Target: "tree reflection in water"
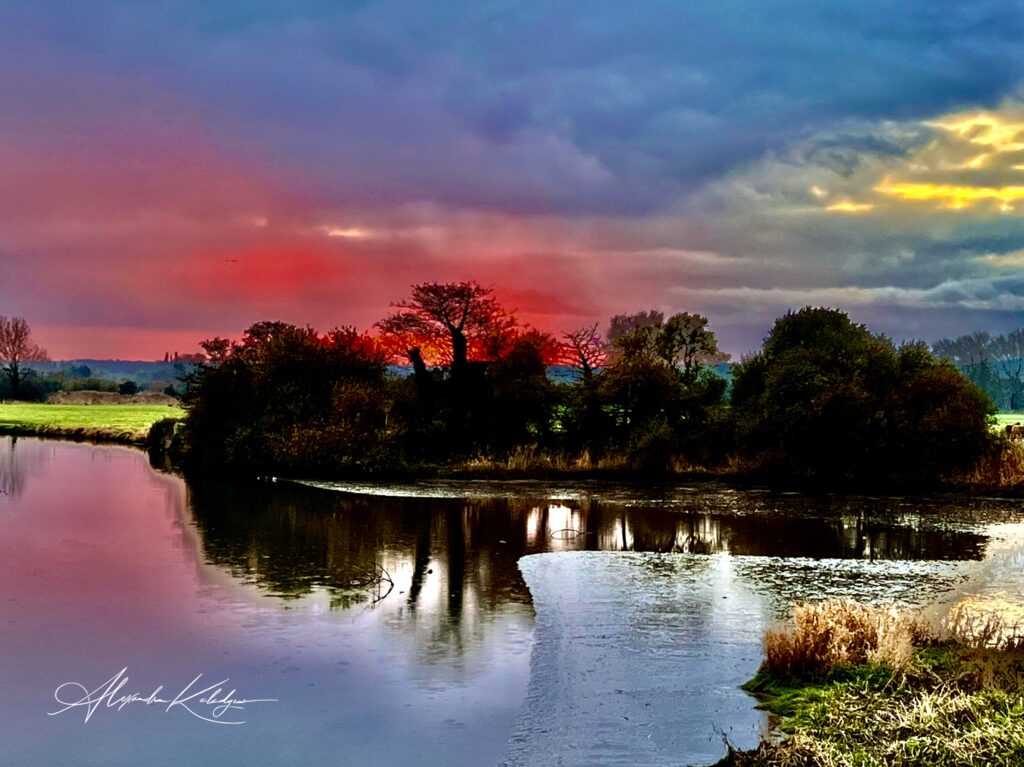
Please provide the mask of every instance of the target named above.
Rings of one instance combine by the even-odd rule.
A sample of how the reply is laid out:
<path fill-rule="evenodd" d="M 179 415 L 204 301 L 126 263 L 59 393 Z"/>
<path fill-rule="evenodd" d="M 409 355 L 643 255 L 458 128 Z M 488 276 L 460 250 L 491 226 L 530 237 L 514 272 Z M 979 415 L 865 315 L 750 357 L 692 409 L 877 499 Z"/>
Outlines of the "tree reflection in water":
<path fill-rule="evenodd" d="M 986 541 L 982 535 L 943 525 L 935 513 L 919 514 L 894 510 L 872 499 L 832 501 L 809 510 L 805 497 L 776 495 L 767 514 L 763 495 L 751 495 L 744 509 L 742 495 L 734 495 L 732 510 L 703 511 L 703 498 L 682 505 L 634 506 L 585 499 L 554 502 L 527 498 L 482 498 L 460 499 L 368 496 L 318 490 L 295 484 L 206 482 L 190 485 L 190 502 L 208 559 L 271 593 L 290 599 L 325 591 L 332 607 L 340 610 L 370 603 L 382 592 L 367 587 L 366 575 L 383 566 L 395 584 L 386 601 L 402 615 L 413 616 L 426 610 L 457 624 L 465 617 L 475 621 L 508 603 L 529 604 L 529 596 L 515 562 L 525 554 L 573 550 L 666 552 L 788 557 L 951 560 L 980 559 Z"/>
<path fill-rule="evenodd" d="M 52 455 L 53 445 L 37 439 L 21 440 L 16 437 L 0 437 L 0 495 L 6 495 L 16 499 L 20 497 L 29 478 L 41 472 Z"/>

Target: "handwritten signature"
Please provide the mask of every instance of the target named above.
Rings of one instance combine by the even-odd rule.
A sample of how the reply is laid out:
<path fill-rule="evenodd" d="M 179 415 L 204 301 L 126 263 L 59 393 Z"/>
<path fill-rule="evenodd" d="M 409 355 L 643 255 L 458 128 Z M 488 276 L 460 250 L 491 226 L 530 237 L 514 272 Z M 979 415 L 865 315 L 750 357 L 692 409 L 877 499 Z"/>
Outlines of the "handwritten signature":
<path fill-rule="evenodd" d="M 124 691 L 128 682 L 127 667 L 91 691 L 79 682 L 66 682 L 55 688 L 54 697 L 61 708 L 47 713 L 53 717 L 73 709 L 84 709 L 84 721 L 88 723 L 99 708 L 122 710 L 131 704 L 164 707 L 165 713 L 177 709 L 209 723 L 236 725 L 245 723 L 236 712 L 242 712 L 248 704 L 277 702 L 277 698 L 249 699 L 237 697 L 237 689 L 226 690 L 227 678 L 198 690 L 203 674 L 199 674 L 172 698 L 165 697 L 164 686 L 160 685 L 148 694 Z"/>

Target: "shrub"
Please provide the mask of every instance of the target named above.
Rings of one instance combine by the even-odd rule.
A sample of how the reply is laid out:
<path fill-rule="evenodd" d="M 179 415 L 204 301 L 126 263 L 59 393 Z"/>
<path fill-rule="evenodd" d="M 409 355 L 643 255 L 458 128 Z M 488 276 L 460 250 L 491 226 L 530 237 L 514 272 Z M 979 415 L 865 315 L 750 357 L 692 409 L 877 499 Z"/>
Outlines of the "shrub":
<path fill-rule="evenodd" d="M 955 472 L 969 471 L 985 454 L 992 443 L 987 421 L 993 406 L 987 396 L 962 376 L 950 362 L 937 360 L 923 344 L 911 344 L 897 349 L 887 338 L 876 336 L 838 310 L 809 307 L 778 318 L 761 351 L 735 367 L 732 399 L 740 442 L 750 455 L 760 455 L 774 471 L 818 484 L 859 484 L 929 483 Z"/>
<path fill-rule="evenodd" d="M 876 607 L 843 600 L 829 600 L 796 606 L 792 612 L 792 627 L 767 629 L 764 641 L 765 658 L 764 669 L 781 677 L 809 675 L 824 679 L 837 668 L 867 664 L 882 665 L 901 670 L 907 668 L 913 657 L 914 648 L 931 642 L 935 635 L 930 623 L 917 614 L 892 608 Z"/>

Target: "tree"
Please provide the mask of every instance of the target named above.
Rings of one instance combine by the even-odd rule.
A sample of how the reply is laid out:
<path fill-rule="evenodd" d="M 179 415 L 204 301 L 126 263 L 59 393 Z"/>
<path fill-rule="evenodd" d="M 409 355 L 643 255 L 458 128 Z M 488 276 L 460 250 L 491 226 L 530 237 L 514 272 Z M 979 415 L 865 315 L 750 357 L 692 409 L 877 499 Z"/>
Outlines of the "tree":
<path fill-rule="evenodd" d="M 936 355 L 949 359 L 953 363 L 973 382 L 993 396 L 997 395 L 998 384 L 997 377 L 992 365 L 993 351 L 993 340 L 989 333 L 982 330 L 953 339 L 942 339 L 933 344 L 933 350 Z"/>
<path fill-rule="evenodd" d="M 186 375 L 187 388 L 183 400 L 188 410 L 185 428 L 189 464 L 210 467 L 287 468 L 291 466 L 316 472 L 340 466 L 351 468 L 364 465 L 386 437 L 385 360 L 374 341 L 346 327 L 320 335 L 315 329 L 278 322 L 259 322 L 247 328 L 239 344 L 216 338 L 201 344 L 210 358 Z"/>
<path fill-rule="evenodd" d="M 1024 328 L 1019 328 L 1004 335 L 1000 335 L 992 339 L 991 351 L 1006 390 L 1006 403 L 1010 410 L 1017 410 L 1024 409 Z"/>
<path fill-rule="evenodd" d="M 0 369 L 10 382 L 12 398 L 18 399 L 26 363 L 48 361 L 47 351 L 32 341 L 30 328 L 25 318 L 0 316 Z"/>
<path fill-rule="evenodd" d="M 584 389 L 576 399 L 578 411 L 574 424 L 588 435 L 586 442 L 597 447 L 603 440 L 590 436 L 602 432 L 607 435 L 607 445 L 623 450 L 637 468 L 664 469 L 668 456 L 704 452 L 709 435 L 707 429 L 714 411 L 719 408 L 726 382 L 707 369 L 707 364 L 728 358 L 718 352 L 717 341 L 704 316 L 685 312 L 674 314 L 666 320 L 662 311 L 651 310 L 613 316 L 609 322 L 607 363 L 598 381 L 599 408 L 595 407 L 594 397 Z"/>
<path fill-rule="evenodd" d="M 456 283 L 425 283 L 412 286 L 411 297 L 393 305 L 397 310 L 376 324 L 385 339 L 405 353 L 418 374 L 424 371 L 427 359 L 449 363 L 452 378 L 462 378 L 471 355 L 494 360 L 513 338 L 516 324 L 514 318 L 502 308 L 493 295 L 493 290 L 472 282 Z"/>
<path fill-rule="evenodd" d="M 989 444 L 987 417 L 992 405 L 985 394 L 967 380 L 949 362 L 937 360 L 923 344 L 909 344 L 897 350 L 886 337 L 874 335 L 863 325 L 853 323 L 845 313 L 834 309 L 808 307 L 779 317 L 760 351 L 734 368 L 733 404 L 740 441 L 767 466 L 801 479 L 829 485 L 931 481 L 953 471 L 971 468 Z"/>
<path fill-rule="evenodd" d="M 719 351 L 715 334 L 707 328 L 708 319 L 702 315 L 685 312 L 673 315 L 664 323 L 655 339 L 655 346 L 659 356 L 672 367 L 681 368 L 684 382 L 691 384 L 695 381 L 701 367 L 727 361 L 729 356 Z"/>
<path fill-rule="evenodd" d="M 608 356 L 608 346 L 598 333 L 598 326 L 595 322 L 593 325 L 581 328 L 571 332 L 562 334 L 565 340 L 562 358 L 565 363 L 579 372 L 584 380 L 590 380 L 595 370 L 603 368 L 607 362 Z"/>
<path fill-rule="evenodd" d="M 547 377 L 547 357 L 555 340 L 542 332 L 532 331 L 520 335 L 505 353 L 487 369 L 487 377 L 491 390 L 491 400 L 488 404 L 489 417 L 486 427 L 479 436 L 497 450 L 509 450 L 517 445 L 542 442 L 549 434 L 555 388 Z"/>
<path fill-rule="evenodd" d="M 730 358 L 718 349 L 716 336 L 708 327 L 708 319 L 703 315 L 686 312 L 674 314 L 666 320 L 660 311 L 652 310 L 626 315 L 617 315 L 611 319 L 608 337 L 613 350 L 613 358 L 636 362 L 640 360 L 659 361 L 680 372 L 685 383 L 692 384 L 696 379 L 701 367 L 726 361 Z"/>
<path fill-rule="evenodd" d="M 655 310 L 642 311 L 627 315 L 614 315 L 609 322 L 608 341 L 611 351 L 610 357 L 613 364 L 624 360 L 637 361 L 641 359 L 652 359 L 657 357 L 655 340 L 664 320 L 663 312 Z"/>

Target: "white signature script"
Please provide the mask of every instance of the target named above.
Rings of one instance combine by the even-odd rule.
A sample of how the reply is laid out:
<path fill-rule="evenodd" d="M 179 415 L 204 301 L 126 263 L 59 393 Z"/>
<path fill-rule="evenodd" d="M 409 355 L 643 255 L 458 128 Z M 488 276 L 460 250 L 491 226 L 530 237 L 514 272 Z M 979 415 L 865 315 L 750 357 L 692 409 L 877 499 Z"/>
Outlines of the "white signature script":
<path fill-rule="evenodd" d="M 164 691 L 164 686 L 160 685 L 147 694 L 139 692 L 126 692 L 124 688 L 128 683 L 127 667 L 92 690 L 77 682 L 66 682 L 55 688 L 54 697 L 61 708 L 47 713 L 52 717 L 73 709 L 84 709 L 84 719 L 87 723 L 100 707 L 120 711 L 130 704 L 140 704 L 163 707 L 166 713 L 178 708 L 184 712 L 204 721 L 216 724 L 244 724 L 237 712 L 242 712 L 247 704 L 274 702 L 278 699 L 249 699 L 238 697 L 236 689 L 226 690 L 227 678 L 199 689 L 203 674 L 199 674 L 173 697 L 161 697 L 169 694 Z"/>

